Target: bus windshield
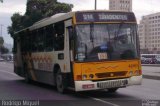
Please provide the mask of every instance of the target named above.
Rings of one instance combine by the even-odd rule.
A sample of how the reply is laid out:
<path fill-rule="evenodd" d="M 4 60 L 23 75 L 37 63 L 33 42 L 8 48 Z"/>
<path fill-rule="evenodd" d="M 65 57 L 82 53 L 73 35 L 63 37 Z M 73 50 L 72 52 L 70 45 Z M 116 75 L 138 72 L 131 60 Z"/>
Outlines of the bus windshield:
<path fill-rule="evenodd" d="M 137 51 L 138 53 L 137 34 L 137 25 L 135 24 L 120 23 L 118 24 L 89 24 L 77 25 L 76 28 L 76 52 L 75 59 L 78 61 L 93 61 L 112 60 L 120 60 L 133 59 L 138 58 Z"/>

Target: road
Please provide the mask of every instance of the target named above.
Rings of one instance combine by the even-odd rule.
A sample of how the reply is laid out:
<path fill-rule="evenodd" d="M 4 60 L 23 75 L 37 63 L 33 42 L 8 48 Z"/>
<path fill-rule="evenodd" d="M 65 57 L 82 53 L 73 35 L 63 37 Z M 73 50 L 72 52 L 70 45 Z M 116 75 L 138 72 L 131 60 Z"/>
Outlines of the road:
<path fill-rule="evenodd" d="M 12 63 L 0 62 L 0 106 L 3 105 L 3 106 L 5 105 L 1 102 L 5 102 L 7 100 L 13 100 L 11 101 L 20 100 L 33 100 L 37 101 L 40 100 L 39 102 L 39 106 L 44 106 L 42 105 L 49 106 L 100 106 L 142 106 L 142 104 L 146 103 L 150 103 L 157 104 L 153 106 L 160 106 L 160 95 L 160 80 L 146 79 L 145 77 L 143 80 L 142 85 L 138 86 L 131 86 L 126 88 L 122 88 L 120 89 L 115 93 L 110 93 L 105 90 L 98 91 L 82 92 L 76 93 L 72 91 L 68 91 L 68 93 L 66 94 L 61 94 L 57 92 L 55 87 L 39 83 L 34 82 L 30 84 L 25 83 L 24 79 L 20 77 L 13 73 L 13 65 Z M 148 67 L 148 69 L 145 65 L 143 68 L 144 69 L 143 71 L 147 70 L 147 69 L 160 70 L 160 66 L 159 68 L 152 67 Z"/>

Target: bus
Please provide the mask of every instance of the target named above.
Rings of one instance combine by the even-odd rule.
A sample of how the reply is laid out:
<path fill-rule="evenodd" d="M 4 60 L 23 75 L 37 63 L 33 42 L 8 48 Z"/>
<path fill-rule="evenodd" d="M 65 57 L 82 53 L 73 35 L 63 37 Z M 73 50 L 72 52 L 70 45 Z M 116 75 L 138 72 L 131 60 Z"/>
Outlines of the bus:
<path fill-rule="evenodd" d="M 26 81 L 36 81 L 56 86 L 57 90 L 62 93 L 69 89 L 76 91 L 84 91 L 93 90 L 106 89 L 110 92 L 115 92 L 118 88 L 122 88 L 133 85 L 140 85 L 142 80 L 142 73 L 140 56 L 139 43 L 137 32 L 137 24 L 135 16 L 133 12 L 111 11 L 100 11 L 78 11 L 66 13 L 60 13 L 44 19 L 39 21 L 35 23 L 31 26 L 15 33 L 14 40 L 14 72 L 20 76 L 25 78 Z"/>

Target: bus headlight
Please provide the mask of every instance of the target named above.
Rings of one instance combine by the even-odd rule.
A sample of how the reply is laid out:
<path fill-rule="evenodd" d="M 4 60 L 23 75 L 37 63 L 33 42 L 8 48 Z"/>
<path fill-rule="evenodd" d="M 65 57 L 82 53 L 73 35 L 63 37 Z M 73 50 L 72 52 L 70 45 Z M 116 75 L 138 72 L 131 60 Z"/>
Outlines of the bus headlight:
<path fill-rule="evenodd" d="M 129 74 L 131 77 L 133 75 L 133 71 L 130 71 Z"/>
<path fill-rule="evenodd" d="M 136 70 L 135 73 L 135 75 L 139 75 L 139 70 Z"/>
<path fill-rule="evenodd" d="M 140 70 L 136 70 L 135 73 L 135 75 L 141 75 L 142 73 L 142 71 Z"/>
<path fill-rule="evenodd" d="M 82 77 L 83 79 L 87 79 L 87 75 L 83 75 Z"/>
<path fill-rule="evenodd" d="M 93 79 L 91 78 L 94 78 L 94 76 L 95 75 L 91 74 L 90 73 L 89 78 Z"/>

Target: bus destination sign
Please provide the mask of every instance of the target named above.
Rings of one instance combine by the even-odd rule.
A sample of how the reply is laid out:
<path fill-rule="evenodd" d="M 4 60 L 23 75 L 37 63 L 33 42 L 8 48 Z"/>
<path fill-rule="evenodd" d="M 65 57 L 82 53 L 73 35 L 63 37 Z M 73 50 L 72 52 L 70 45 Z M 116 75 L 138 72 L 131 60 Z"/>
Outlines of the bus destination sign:
<path fill-rule="evenodd" d="M 117 12 L 95 12 L 97 13 L 89 12 L 78 12 L 76 15 L 76 21 L 79 22 L 112 22 L 123 21 L 127 21 L 132 22 L 130 21 L 134 22 L 136 21 L 135 16 L 134 17 L 133 13 L 126 13 L 122 12 L 124 13 L 120 12 L 121 13 Z"/>

